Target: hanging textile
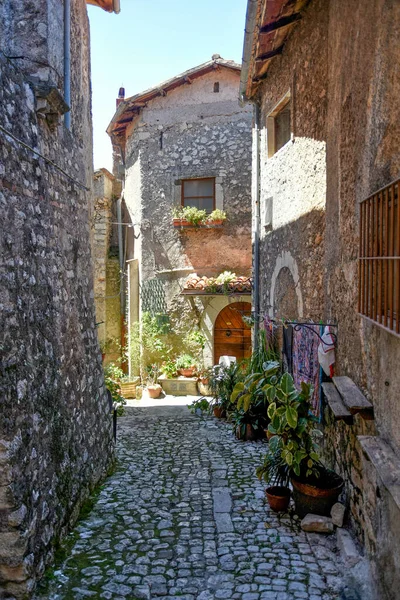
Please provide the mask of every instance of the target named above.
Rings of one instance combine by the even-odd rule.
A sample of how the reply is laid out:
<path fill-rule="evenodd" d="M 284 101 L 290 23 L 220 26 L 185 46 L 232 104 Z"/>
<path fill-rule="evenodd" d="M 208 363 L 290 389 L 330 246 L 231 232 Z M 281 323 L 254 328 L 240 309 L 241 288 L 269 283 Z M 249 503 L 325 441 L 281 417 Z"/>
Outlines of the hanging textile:
<path fill-rule="evenodd" d="M 332 378 L 334 375 L 335 351 L 335 341 L 333 336 L 331 332 L 330 325 L 326 326 L 323 334 L 321 337 L 321 341 L 318 348 L 318 354 L 319 362 L 324 372 L 327 376 Z"/>
<path fill-rule="evenodd" d="M 318 348 L 320 341 L 319 335 L 320 329 L 320 325 L 307 325 L 307 327 L 293 327 L 293 334 L 292 363 L 294 384 L 300 390 L 302 381 L 309 383 L 313 386 L 313 392 L 311 400 L 311 410 L 315 417 L 320 418 L 320 366 L 318 356 Z"/>
<path fill-rule="evenodd" d="M 293 342 L 293 328 L 290 324 L 286 326 L 283 326 L 283 347 L 282 349 L 284 370 L 290 374 L 294 373 L 293 372 L 292 350 Z"/>

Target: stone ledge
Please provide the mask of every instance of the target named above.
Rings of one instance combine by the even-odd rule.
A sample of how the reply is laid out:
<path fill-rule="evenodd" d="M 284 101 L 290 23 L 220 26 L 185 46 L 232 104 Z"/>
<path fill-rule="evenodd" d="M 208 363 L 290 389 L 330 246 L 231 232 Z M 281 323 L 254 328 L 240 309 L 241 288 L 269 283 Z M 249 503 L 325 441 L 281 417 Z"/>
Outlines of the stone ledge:
<path fill-rule="evenodd" d="M 390 494 L 400 510 L 400 461 L 390 446 L 382 438 L 375 436 L 358 436 L 358 440 L 362 448 L 365 458 L 373 464 L 383 485 Z"/>
<path fill-rule="evenodd" d="M 363 418 L 369 420 L 374 419 L 373 406 L 367 399 L 361 391 L 349 377 L 343 376 L 334 376 L 332 379 L 342 399 L 344 404 L 352 415 L 360 413 Z"/>
<path fill-rule="evenodd" d="M 349 424 L 353 424 L 353 417 L 350 411 L 346 407 L 343 402 L 341 397 L 333 383 L 325 382 L 321 385 L 328 404 L 336 420 L 342 420 Z"/>

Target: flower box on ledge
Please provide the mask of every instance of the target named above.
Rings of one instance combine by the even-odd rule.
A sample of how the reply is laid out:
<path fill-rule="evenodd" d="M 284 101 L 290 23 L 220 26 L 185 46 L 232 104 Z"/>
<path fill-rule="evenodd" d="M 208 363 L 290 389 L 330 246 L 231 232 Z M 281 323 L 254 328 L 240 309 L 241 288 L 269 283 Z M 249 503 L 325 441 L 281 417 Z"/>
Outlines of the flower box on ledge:
<path fill-rule="evenodd" d="M 173 226 L 177 228 L 183 228 L 188 229 L 193 228 L 191 229 L 204 228 L 208 229 L 211 228 L 222 228 L 224 221 L 222 220 L 209 220 L 203 223 L 196 224 L 196 225 L 190 222 L 185 219 L 177 218 L 173 218 Z"/>

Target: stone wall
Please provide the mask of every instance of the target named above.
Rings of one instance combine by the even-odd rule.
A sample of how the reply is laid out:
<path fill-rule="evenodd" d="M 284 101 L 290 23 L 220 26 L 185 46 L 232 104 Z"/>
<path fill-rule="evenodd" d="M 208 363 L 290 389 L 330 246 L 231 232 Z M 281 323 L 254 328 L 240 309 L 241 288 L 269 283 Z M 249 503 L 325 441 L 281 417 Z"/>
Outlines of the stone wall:
<path fill-rule="evenodd" d="M 126 146 L 126 176 L 124 197 L 136 232 L 141 235 L 135 243 L 135 257 L 139 262 L 139 277 L 141 289 L 141 310 L 148 309 L 145 299 L 150 293 L 157 313 L 168 311 L 180 317 L 184 315 L 194 323 L 200 324 L 199 312 L 193 310 L 188 300 L 179 295 L 190 272 L 211 276 L 226 270 L 249 275 L 251 267 L 251 129 L 252 111 L 250 107 L 240 108 L 238 101 L 239 73 L 221 68 L 195 80 L 189 85 L 182 86 L 150 102 L 128 128 Z M 227 212 L 227 220 L 221 229 L 206 229 L 182 230 L 173 227 L 172 208 L 181 203 L 181 180 L 194 177 L 216 177 L 216 206 Z M 219 81 L 220 93 L 214 93 L 214 81 Z M 208 353 L 208 361 L 212 364 L 212 356 Z"/>
<path fill-rule="evenodd" d="M 94 274 L 94 295 L 96 310 L 96 317 L 98 336 L 105 363 L 113 362 L 121 357 L 120 347 L 121 343 L 121 325 L 120 276 L 119 257 L 113 255 L 118 246 L 113 246 L 113 234 L 117 228 L 116 223 L 117 218 L 115 205 L 120 186 L 111 173 L 104 169 L 99 169 L 94 175 L 93 209 L 91 221 L 92 227 L 92 247 Z"/>
<path fill-rule="evenodd" d="M 290 87 L 292 94 L 292 130 L 295 138 L 277 153 L 276 160 L 281 159 L 282 171 L 274 170 L 274 157 L 268 159 L 263 184 L 267 198 L 273 189 L 279 200 L 293 199 L 293 210 L 280 211 L 279 219 L 286 214 L 286 222 L 279 222 L 263 239 L 261 244 L 262 306 L 266 312 L 278 301 L 289 307 L 303 305 L 303 317 L 330 319 L 338 322 L 337 373 L 350 376 L 374 405 L 375 421 L 365 421 L 358 415 L 352 425 L 335 422 L 329 408 L 325 408 L 325 454 L 329 463 L 345 477 L 347 497 L 351 522 L 372 561 L 378 597 L 393 600 L 400 585 L 398 564 L 399 542 L 391 532 L 398 531 L 399 508 L 379 473 L 363 454 L 358 435 L 374 435 L 389 443 L 395 455 L 400 456 L 400 381 L 397 375 L 400 353 L 400 338 L 364 320 L 357 312 L 358 286 L 359 202 L 381 187 L 398 178 L 400 170 L 399 137 L 400 110 L 398 99 L 400 88 L 400 5 L 389 0 L 356 1 L 349 4 L 343 0 L 312 0 L 286 43 L 282 56 L 274 59 L 259 93 L 263 118 Z M 284 272 L 285 281 L 273 285 L 276 272 L 273 266 L 276 256 L 282 265 L 291 272 L 292 279 Z M 292 172 L 298 173 L 297 184 L 305 214 L 300 214 L 293 186 Z M 297 157 L 294 149 L 299 137 L 301 141 Z M 326 177 L 326 208 L 322 202 Z M 269 296 L 270 289 L 275 289 L 276 299 Z"/>
<path fill-rule="evenodd" d="M 328 69 L 326 39 L 328 18 L 322 2 L 314 2 L 312 14 L 305 17 L 295 34 L 287 43 L 282 57 L 271 63 L 266 82 L 259 88 L 259 98 L 261 109 L 260 142 L 260 185 L 261 189 L 260 208 L 261 215 L 260 232 L 260 293 L 262 310 L 271 315 L 288 318 L 306 317 L 320 320 L 323 310 L 323 272 L 326 184 L 326 152 L 325 148 L 326 128 L 325 118 L 327 105 L 326 89 Z M 291 122 L 291 140 L 273 155 L 268 157 L 270 144 L 267 124 L 268 116 L 288 92 L 290 96 Z M 293 300 L 289 302 L 286 296 L 290 295 Z M 291 273 L 292 282 L 285 270 Z"/>
<path fill-rule="evenodd" d="M 0 219 L 2 226 L 0 278 L 1 282 L 1 368 L 0 393 L 2 401 L 0 426 L 0 598 L 26 598 L 53 555 L 55 543 L 77 517 L 81 504 L 109 467 L 112 455 L 112 427 L 104 385 L 95 322 L 88 211 L 89 195 L 82 186 L 90 188 L 92 177 L 91 121 L 88 23 L 85 0 L 72 0 L 72 108 L 71 130 L 38 116 L 37 79 L 34 85 L 26 79 L 32 73 L 46 84 L 49 69 L 38 72 L 38 64 L 25 60 L 8 60 L 0 52 L 0 124 L 15 136 L 59 165 L 75 182 L 0 131 Z M 1 39 L 8 40 L 29 29 L 31 44 L 23 50 L 36 52 L 34 40 L 39 36 L 45 46 L 47 26 L 57 24 L 48 20 L 52 2 L 24 3 L 11 0 L 1 4 Z M 52 43 L 62 45 L 62 30 L 55 26 Z"/>

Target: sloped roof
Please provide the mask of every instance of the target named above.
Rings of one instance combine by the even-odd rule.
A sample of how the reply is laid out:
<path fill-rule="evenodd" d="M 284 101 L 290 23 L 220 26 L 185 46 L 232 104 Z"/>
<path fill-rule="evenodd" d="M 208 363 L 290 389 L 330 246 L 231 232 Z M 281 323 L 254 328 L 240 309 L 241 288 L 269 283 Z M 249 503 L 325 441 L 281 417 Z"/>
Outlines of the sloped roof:
<path fill-rule="evenodd" d="M 300 20 L 302 16 L 302 12 L 310 0 L 248 0 L 244 43 L 243 50 L 242 70 L 240 88 L 240 95 L 243 100 L 251 98 L 254 94 L 258 84 L 266 75 L 270 64 L 274 57 L 282 53 L 286 41 L 292 29 Z"/>
<path fill-rule="evenodd" d="M 120 0 L 86 0 L 86 3 L 92 5 L 97 6 L 108 12 L 114 12 L 118 14 L 120 11 Z"/>
<path fill-rule="evenodd" d="M 225 284 L 216 284 L 214 278 L 200 277 L 196 274 L 192 274 L 186 281 L 182 294 L 187 295 L 200 295 L 231 294 L 243 294 L 250 295 L 252 290 L 252 278 L 244 276 L 235 276 L 235 279 Z"/>
<path fill-rule="evenodd" d="M 215 58 L 202 64 L 188 70 L 143 92 L 130 97 L 122 101 L 119 105 L 107 129 L 108 135 L 123 133 L 128 125 L 132 120 L 148 102 L 159 96 L 164 96 L 172 90 L 181 86 L 191 84 L 193 80 L 203 76 L 208 73 L 223 68 L 229 69 L 240 73 L 241 69 L 241 65 L 230 60 L 226 60 L 215 54 Z"/>

